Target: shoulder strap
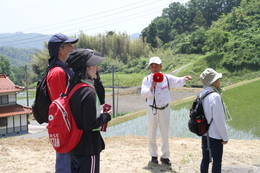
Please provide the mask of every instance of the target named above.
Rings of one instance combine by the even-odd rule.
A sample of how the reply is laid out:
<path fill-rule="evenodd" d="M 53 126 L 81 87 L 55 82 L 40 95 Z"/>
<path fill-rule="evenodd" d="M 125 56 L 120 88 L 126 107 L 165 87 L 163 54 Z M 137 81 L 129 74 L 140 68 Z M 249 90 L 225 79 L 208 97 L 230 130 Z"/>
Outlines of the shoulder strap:
<path fill-rule="evenodd" d="M 84 83 L 78 83 L 78 85 L 77 83 L 69 93 L 68 96 L 69 100 L 71 97 L 79 88 L 84 87 L 89 87 L 94 88 L 88 84 Z M 67 91 L 68 87 L 67 87 L 66 92 L 67 94 Z"/>
<path fill-rule="evenodd" d="M 213 90 L 212 91 L 208 91 L 201 97 L 201 101 L 203 99 L 208 95 L 214 92 L 217 92 Z M 209 121 L 209 126 L 210 126 L 213 120 L 213 116 L 210 122 Z"/>
<path fill-rule="evenodd" d="M 212 91 L 208 91 L 200 98 L 203 99 L 208 95 L 214 92 L 217 92 L 213 90 Z"/>
<path fill-rule="evenodd" d="M 69 84 L 70 76 L 68 72 L 64 69 L 65 68 L 60 65 L 54 64 L 54 65 L 49 66 L 51 67 L 47 67 L 46 72 L 46 76 L 47 76 L 49 71 L 53 68 L 55 67 L 59 67 L 65 72 L 67 81 L 67 87 Z"/>
<path fill-rule="evenodd" d="M 169 81 L 168 77 L 165 75 L 163 76 L 165 76 L 167 80 L 168 88 L 170 91 Z"/>

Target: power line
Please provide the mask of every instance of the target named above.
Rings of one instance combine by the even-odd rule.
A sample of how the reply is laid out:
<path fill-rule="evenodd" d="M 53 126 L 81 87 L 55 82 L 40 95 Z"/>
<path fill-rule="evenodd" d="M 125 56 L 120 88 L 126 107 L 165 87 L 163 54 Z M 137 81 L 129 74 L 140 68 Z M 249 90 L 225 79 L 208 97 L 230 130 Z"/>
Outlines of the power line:
<path fill-rule="evenodd" d="M 103 25 L 90 28 L 88 29 L 83 30 L 85 29 L 82 30 L 84 31 L 88 31 L 96 29 L 101 27 L 105 27 L 111 25 L 113 25 L 119 23 L 124 22 L 135 19 L 137 18 L 146 16 L 155 13 L 153 12 L 151 13 L 145 14 L 141 16 L 131 17 L 133 18 L 127 19 L 126 19 L 119 21 L 116 19 L 116 22 L 113 23 L 112 24 L 111 21 L 106 21 L 105 23 L 108 22 L 110 22 L 109 24 L 104 25 L 103 23 L 99 23 Z M 33 41 L 39 41 L 43 40 L 41 38 L 43 37 L 38 38 L 40 37 L 33 37 L 29 38 L 26 38 L 18 40 L 20 41 L 24 41 L 22 42 L 17 42 L 13 44 L 10 44 L 4 47 L 16 46 L 14 45 L 20 45 L 28 42 L 28 41 L 32 42 Z M 65 31 L 61 31 L 61 33 L 66 32 L 72 31 L 70 30 L 63 30 Z M 11 42 L 5 42 L 5 44 L 8 43 L 13 43 L 13 41 L 9 41 Z M 74 30 L 76 29 L 71 29 Z M 34 39 L 36 40 L 31 40 Z M 1 48 L 1 44 L 0 46 Z"/>
<path fill-rule="evenodd" d="M 137 13 L 133 13 L 135 14 L 130 16 L 132 18 L 121 20 L 120 21 L 117 19 L 125 18 L 121 16 L 121 17 L 111 20 L 107 20 L 107 21 L 94 24 L 92 28 L 82 30 L 87 31 L 107 26 L 112 25 L 123 22 L 131 20 L 145 16 L 151 14 L 155 13 L 153 12 L 145 14 L 134 17 L 132 17 L 132 16 L 136 15 Z M 42 37 L 30 37 L 32 38 L 21 39 L 18 41 L 25 41 L 23 42 L 18 43 L 16 42 L 15 44 L 11 44 L 11 46 L 18 45 L 26 43 L 30 40 L 30 42 L 34 39 L 36 39 L 32 41 L 40 41 Z M 117 12 L 104 16 L 93 18 L 88 20 L 88 21 L 92 21 L 97 19 L 106 17 L 121 14 L 126 12 L 126 10 L 125 9 L 124 11 Z M 129 11 L 149 5 L 154 4 L 152 3 L 156 3 L 159 1 L 155 1 L 151 3 L 149 3 L 144 5 L 129 9 L 127 9 L 127 11 Z M 120 9 L 125 7 L 127 6 L 123 6 L 123 7 L 116 8 L 112 10 L 110 10 L 92 15 L 90 15 L 96 17 L 94 16 L 101 14 L 106 14 L 106 12 L 112 11 L 112 12 L 116 9 Z M 143 11 L 140 13 L 137 14 L 139 14 L 155 9 L 157 10 L 159 6 L 160 7 L 166 6 L 166 4 L 164 5 L 158 6 L 154 8 Z M 74 28 L 63 32 L 68 32 L 76 29 Z M 87 17 L 82 17 L 80 18 L 74 20 L 77 20 L 84 19 Z M 80 26 L 80 28 L 88 27 L 90 26 Z M 11 42 L 4 42 L 7 43 L 13 43 L 13 41 L 9 41 Z M 106 23 L 109 22 L 111 23 L 104 25 L 104 23 Z M 132 4 L 129 5 L 135 5 L 136 3 Z M 112 23 L 111 22 L 115 21 L 116 19 L 116 22 Z M 69 25 L 64 25 L 67 26 L 71 26 L 71 24 Z M 130 15 L 126 16 L 129 17 Z M 66 23 L 64 22 L 63 22 L 61 23 Z M 78 23 L 77 23 L 75 24 L 80 24 Z M 60 27 L 59 27 L 57 28 L 62 28 Z M 160 12 L 158 11 L 155 12 Z M 99 25 L 102 24 L 101 26 Z M 128 5 L 127 7 L 129 7 Z M 162 11 L 161 9 L 160 11 Z M 70 21 L 72 21 L 71 19 Z M 63 25 L 62 27 L 64 27 Z M 10 38 L 9 36 L 8 38 Z"/>
<path fill-rule="evenodd" d="M 98 13 L 87 16 L 82 17 L 67 21 L 59 23 L 56 23 L 52 25 L 49 25 L 41 27 L 36 27 L 39 28 L 45 28 L 45 27 L 58 25 L 63 23 L 67 24 L 65 25 L 56 27 L 48 28 L 50 29 L 41 30 L 37 31 L 37 33 L 41 33 L 42 32 L 56 29 L 61 28 L 67 27 L 75 24 L 71 23 L 68 23 L 72 21 L 74 22 L 81 19 L 87 19 L 87 21 L 92 21 L 98 19 L 103 19 L 105 17 L 110 16 L 112 15 L 107 15 L 108 12 L 112 12 L 117 10 L 118 9 L 122 9 L 131 6 L 135 5 L 142 2 L 143 1 L 136 3 L 135 3 L 121 7 L 113 9 Z M 138 8 L 153 4 L 159 2 L 160 0 L 159 1 L 155 1 L 151 3 L 147 3 L 141 6 L 137 6 L 136 8 L 131 8 L 134 9 L 138 9 Z M 114 15 L 117 15 L 123 12 L 123 13 L 130 10 L 125 10 L 120 12 L 114 13 Z M 35 29 L 35 28 L 31 29 L 27 29 L 20 32 L 22 32 Z M 2 37 L 2 39 L 13 38 L 11 37 Z M 100 15 L 101 14 L 106 14 L 103 16 L 97 17 L 96 16 Z M 91 17 L 95 17 L 97 18 L 91 19 L 91 18 Z M 12 36 L 15 37 L 17 36 Z M 85 22 L 84 20 L 83 22 Z"/>
<path fill-rule="evenodd" d="M 58 23 L 53 24 L 40 27 L 28 29 L 27 29 L 23 31 L 31 30 L 39 28 L 43 28 L 55 25 L 57 25 L 65 23 L 72 22 L 83 19 L 88 18 L 92 16 L 94 16 L 94 17 L 101 14 L 105 14 L 109 12 L 112 12 L 118 9 L 120 9 L 134 5 L 139 4 L 137 3 L 141 3 L 144 1 L 139 1 L 141 2 L 134 3 L 120 7 L 109 10 L 94 14 L 87 16 L 82 17 L 70 20 Z M 152 4 L 157 2 L 159 1 L 156 1 L 148 4 L 144 4 L 147 5 Z M 138 6 L 137 8 L 139 8 Z M 123 12 L 125 12 L 124 10 Z M 45 29 L 44 31 L 46 31 Z"/>
<path fill-rule="evenodd" d="M 150 5 L 154 3 L 155 3 L 157 2 L 154 2 L 140 6 L 131 8 L 132 9 L 122 10 L 121 11 L 110 14 L 104 14 L 103 16 L 97 17 L 95 16 L 97 15 L 105 13 L 105 12 L 100 13 L 95 15 L 89 15 L 94 17 L 96 18 L 89 19 L 75 23 L 67 24 L 63 26 L 57 27 L 59 28 L 63 28 L 67 26 L 81 24 L 83 22 L 87 22 L 94 21 L 99 19 L 103 19 L 108 17 L 113 16 L 120 14 L 125 13 L 129 11 L 135 10 L 141 8 L 145 6 L 146 8 L 149 4 Z M 88 16 L 84 17 L 79 19 L 83 19 L 83 18 L 85 19 L 90 17 Z M 157 7 L 154 7 L 158 9 L 158 5 Z M 113 10 L 108 10 L 111 11 Z M 58 28 L 53 28 L 56 29 Z M 73 22 L 75 22 L 74 20 Z"/>

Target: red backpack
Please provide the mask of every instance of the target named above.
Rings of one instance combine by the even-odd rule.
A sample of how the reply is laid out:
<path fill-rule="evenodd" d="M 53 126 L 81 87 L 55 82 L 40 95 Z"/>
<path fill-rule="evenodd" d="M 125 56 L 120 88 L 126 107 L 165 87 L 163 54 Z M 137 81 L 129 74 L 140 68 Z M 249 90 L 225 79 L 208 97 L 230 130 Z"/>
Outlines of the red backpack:
<path fill-rule="evenodd" d="M 77 126 L 71 111 L 69 101 L 71 97 L 74 93 L 76 91 L 80 88 L 83 87 L 91 87 L 91 86 L 85 83 L 80 83 L 73 87 L 73 88 L 69 94 L 68 94 L 66 90 L 66 94 L 56 99 L 52 102 L 49 108 L 48 120 L 48 124 L 47 129 L 48 129 L 49 139 L 54 149 L 59 153 L 66 153 L 74 149 L 77 145 L 82 136 L 83 130 L 79 130 Z"/>

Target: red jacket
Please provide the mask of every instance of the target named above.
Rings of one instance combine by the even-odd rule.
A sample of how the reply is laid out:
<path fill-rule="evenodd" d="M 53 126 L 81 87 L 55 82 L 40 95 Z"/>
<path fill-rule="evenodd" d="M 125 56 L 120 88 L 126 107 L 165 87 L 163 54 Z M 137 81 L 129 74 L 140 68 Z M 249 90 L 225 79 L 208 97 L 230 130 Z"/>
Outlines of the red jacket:
<path fill-rule="evenodd" d="M 49 70 L 46 80 L 48 88 L 48 92 L 51 102 L 59 97 L 61 93 L 64 93 L 67 85 L 67 75 L 65 71 L 60 67 L 54 67 Z"/>

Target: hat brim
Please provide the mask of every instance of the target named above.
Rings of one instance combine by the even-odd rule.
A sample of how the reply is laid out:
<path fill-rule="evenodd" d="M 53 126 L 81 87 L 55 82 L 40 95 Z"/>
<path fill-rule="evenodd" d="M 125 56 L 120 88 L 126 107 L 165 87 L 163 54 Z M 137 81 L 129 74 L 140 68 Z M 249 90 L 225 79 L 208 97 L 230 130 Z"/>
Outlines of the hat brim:
<path fill-rule="evenodd" d="M 69 43 L 74 44 L 78 42 L 78 38 L 70 38 L 67 40 L 63 42 L 65 43 Z"/>
<path fill-rule="evenodd" d="M 88 66 L 93 66 L 98 64 L 104 60 L 106 58 L 99 56 L 97 56 L 93 54 L 92 55 L 87 61 L 86 64 Z"/>
<path fill-rule="evenodd" d="M 151 62 L 149 62 L 149 66 L 152 64 L 162 65 L 160 64 L 162 63 L 155 61 Z"/>
<path fill-rule="evenodd" d="M 222 73 L 217 73 L 211 83 L 212 84 L 218 79 L 222 78 Z"/>

